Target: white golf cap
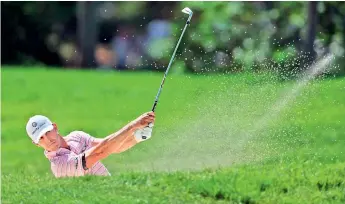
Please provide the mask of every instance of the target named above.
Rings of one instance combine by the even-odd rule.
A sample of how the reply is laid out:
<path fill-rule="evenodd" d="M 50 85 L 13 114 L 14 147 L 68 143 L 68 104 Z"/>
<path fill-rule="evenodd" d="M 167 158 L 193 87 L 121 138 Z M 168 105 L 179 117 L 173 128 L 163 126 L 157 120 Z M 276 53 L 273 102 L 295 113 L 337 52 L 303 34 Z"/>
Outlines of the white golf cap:
<path fill-rule="evenodd" d="M 32 117 L 31 117 L 27 123 L 26 128 L 27 133 L 32 140 L 36 143 L 39 141 L 41 136 L 47 132 L 52 130 L 54 128 L 53 124 L 47 117 L 40 115 L 36 115 Z"/>

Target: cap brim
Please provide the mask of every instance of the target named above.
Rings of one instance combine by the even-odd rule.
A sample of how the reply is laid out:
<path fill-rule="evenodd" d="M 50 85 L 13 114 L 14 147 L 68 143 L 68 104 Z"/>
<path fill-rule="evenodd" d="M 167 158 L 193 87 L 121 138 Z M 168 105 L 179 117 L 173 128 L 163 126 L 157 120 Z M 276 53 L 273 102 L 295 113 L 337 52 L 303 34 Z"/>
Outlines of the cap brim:
<path fill-rule="evenodd" d="M 38 143 L 42 135 L 46 134 L 45 133 L 54 129 L 54 126 L 52 125 L 50 125 L 46 127 L 41 130 L 35 139 L 35 141 L 33 142 Z"/>

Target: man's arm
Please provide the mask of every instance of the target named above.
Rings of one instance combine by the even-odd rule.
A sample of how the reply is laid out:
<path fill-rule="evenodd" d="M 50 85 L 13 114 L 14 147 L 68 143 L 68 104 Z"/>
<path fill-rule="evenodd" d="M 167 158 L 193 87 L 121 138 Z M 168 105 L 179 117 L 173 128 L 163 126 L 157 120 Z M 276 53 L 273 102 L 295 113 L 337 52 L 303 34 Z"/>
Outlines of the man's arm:
<path fill-rule="evenodd" d="M 138 129 L 146 127 L 150 123 L 154 122 L 154 112 L 150 112 L 142 115 L 118 131 L 110 135 L 103 139 L 95 146 L 94 146 L 85 152 L 85 158 L 84 164 L 86 168 L 91 168 L 96 162 L 101 160 L 107 157 L 113 153 L 117 153 L 126 142 L 128 144 L 127 149 L 132 146 L 136 144 L 137 142 L 134 136 L 134 132 Z"/>
<path fill-rule="evenodd" d="M 93 147 L 97 145 L 103 141 L 103 138 L 93 138 L 92 142 L 91 143 L 92 148 Z"/>
<path fill-rule="evenodd" d="M 125 151 L 131 148 L 137 144 L 138 143 L 135 139 L 134 137 L 127 137 L 127 138 L 123 143 L 123 144 L 118 150 L 118 151 L 113 152 L 115 153 L 120 153 Z M 91 144 L 92 147 L 94 147 L 101 143 L 104 139 L 100 138 L 94 138 Z"/>
<path fill-rule="evenodd" d="M 135 139 L 134 135 L 133 137 L 131 137 L 125 140 L 123 144 L 118 150 L 116 153 L 120 153 L 126 151 L 136 145 L 139 142 Z"/>

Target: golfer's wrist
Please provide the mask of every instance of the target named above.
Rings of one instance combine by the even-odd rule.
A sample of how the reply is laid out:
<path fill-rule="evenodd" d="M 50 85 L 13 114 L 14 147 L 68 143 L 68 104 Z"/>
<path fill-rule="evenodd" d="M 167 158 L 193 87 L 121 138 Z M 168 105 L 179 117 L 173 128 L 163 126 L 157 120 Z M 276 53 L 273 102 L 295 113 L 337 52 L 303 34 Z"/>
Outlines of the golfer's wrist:
<path fill-rule="evenodd" d="M 136 125 L 136 121 L 135 120 L 131 122 L 128 124 L 128 130 L 133 133 L 134 133 L 138 128 L 139 130 L 138 125 Z"/>

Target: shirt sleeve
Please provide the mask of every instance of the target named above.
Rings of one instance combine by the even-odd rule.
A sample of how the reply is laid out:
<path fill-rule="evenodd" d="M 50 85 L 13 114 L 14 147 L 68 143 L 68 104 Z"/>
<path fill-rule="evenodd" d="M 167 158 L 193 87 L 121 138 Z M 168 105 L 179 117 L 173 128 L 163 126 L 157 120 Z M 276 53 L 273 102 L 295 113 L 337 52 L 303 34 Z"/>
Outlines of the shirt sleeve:
<path fill-rule="evenodd" d="M 81 138 L 82 143 L 87 147 L 87 149 L 91 148 L 92 146 L 92 144 L 96 138 L 92 136 L 85 132 L 81 131 L 80 130 L 79 135 Z"/>
<path fill-rule="evenodd" d="M 88 149 L 92 147 L 92 144 L 96 138 L 85 132 L 81 131 L 75 131 L 73 135 L 74 135 L 74 136 L 78 142 L 78 143 L 82 145 L 81 150 L 81 152 L 83 152 Z"/>
<path fill-rule="evenodd" d="M 55 177 L 74 177 L 83 176 L 85 175 L 85 171 L 83 168 L 82 162 L 82 158 L 83 154 L 78 155 L 72 154 L 65 154 L 67 155 L 62 155 L 57 157 L 53 160 L 51 162 L 51 169 Z"/>
<path fill-rule="evenodd" d="M 92 147 L 92 143 L 93 143 L 95 139 L 96 138 L 92 136 L 87 133 L 83 132 L 81 132 L 82 141 L 84 141 L 84 143 L 88 148 Z"/>

